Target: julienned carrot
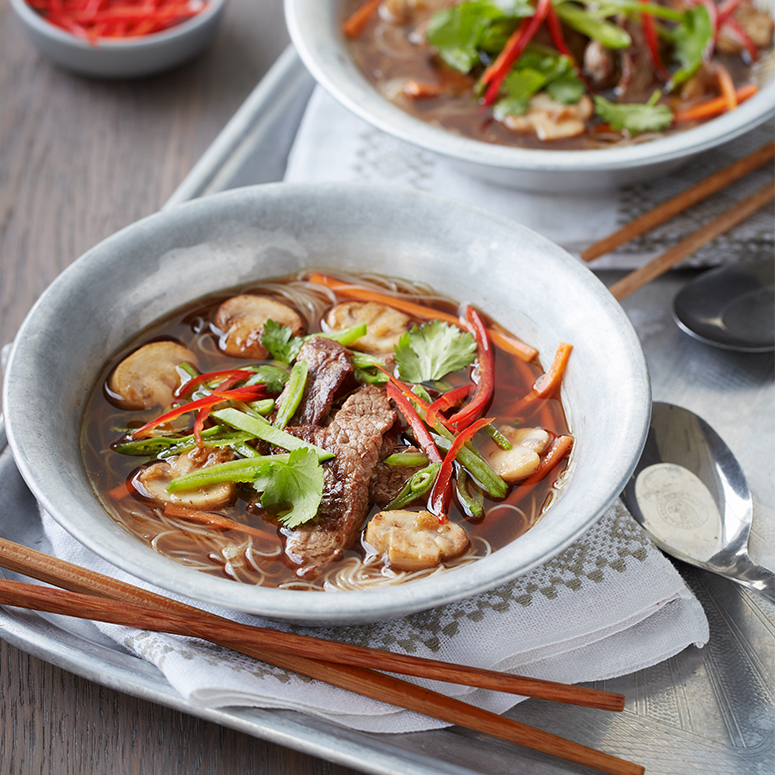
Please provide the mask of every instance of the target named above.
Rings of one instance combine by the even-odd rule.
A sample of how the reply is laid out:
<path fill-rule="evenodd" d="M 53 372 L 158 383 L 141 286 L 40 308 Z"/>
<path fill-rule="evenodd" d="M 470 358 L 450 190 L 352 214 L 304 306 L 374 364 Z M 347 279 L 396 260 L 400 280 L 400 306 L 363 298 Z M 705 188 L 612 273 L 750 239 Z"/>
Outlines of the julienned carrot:
<path fill-rule="evenodd" d="M 341 281 L 319 273 L 311 273 L 307 279 L 311 282 L 327 287 L 342 296 L 358 300 L 378 302 L 402 311 L 421 320 L 429 320 L 438 319 L 460 327 L 460 321 L 456 316 L 446 313 L 406 300 L 356 285 Z M 527 362 L 532 361 L 538 353 L 536 349 L 511 335 L 507 335 L 492 328 L 488 332 L 495 345 Z"/>
<path fill-rule="evenodd" d="M 531 487 L 546 477 L 549 472 L 558 465 L 561 460 L 569 454 L 572 448 L 574 439 L 569 435 L 560 435 L 555 438 L 546 454 L 542 458 L 538 470 L 522 483 L 519 487 L 523 488 L 527 486 Z"/>
<path fill-rule="evenodd" d="M 715 66 L 716 75 L 721 93 L 721 96 L 725 98 L 727 111 L 735 110 L 738 104 L 734 83 L 730 74 L 726 67 L 718 61 Z"/>
<path fill-rule="evenodd" d="M 678 123 L 702 120 L 716 116 L 726 112 L 728 103 L 726 98 L 722 96 L 698 104 L 691 107 L 674 115 L 674 123 Z M 755 84 L 747 84 L 736 90 L 735 94 L 738 105 L 755 95 L 758 91 L 758 86 Z"/>
<path fill-rule="evenodd" d="M 371 17 L 377 10 L 383 0 L 367 0 L 352 13 L 345 21 L 342 28 L 345 35 L 350 38 L 358 36 L 365 27 Z"/>
<path fill-rule="evenodd" d="M 415 80 L 409 80 L 404 84 L 403 91 L 406 96 L 419 99 L 439 96 L 442 92 L 443 88 L 440 84 L 436 84 L 424 82 L 419 82 Z"/>
<path fill-rule="evenodd" d="M 530 392 L 515 405 L 510 411 L 516 417 L 523 416 L 533 404 L 544 399 L 549 398 L 558 390 L 565 372 L 570 354 L 573 346 L 562 342 L 559 345 L 552 363 L 547 371 L 536 379 Z"/>
<path fill-rule="evenodd" d="M 238 531 L 263 538 L 272 538 L 265 532 L 243 524 L 213 512 L 201 511 L 174 504 L 165 505 L 164 512 L 165 515 L 177 518 L 181 518 L 226 530 L 226 529 Z"/>
<path fill-rule="evenodd" d="M 533 388 L 539 398 L 545 398 L 551 396 L 558 389 L 564 375 L 572 348 L 568 343 L 560 342 L 551 365 L 548 370 L 535 381 Z"/>

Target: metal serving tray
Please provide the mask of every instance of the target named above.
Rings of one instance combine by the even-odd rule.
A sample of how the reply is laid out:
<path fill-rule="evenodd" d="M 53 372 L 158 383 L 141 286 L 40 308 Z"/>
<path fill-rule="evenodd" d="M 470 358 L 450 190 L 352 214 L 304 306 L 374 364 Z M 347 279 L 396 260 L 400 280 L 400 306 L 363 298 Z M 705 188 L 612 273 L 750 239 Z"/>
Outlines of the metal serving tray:
<path fill-rule="evenodd" d="M 696 772 L 706 775 L 770 775 L 775 769 L 775 606 L 722 578 L 681 565 L 679 569 L 706 609 L 711 629 L 711 642 L 702 650 L 691 648 L 652 668 L 598 685 L 622 693 L 629 699 L 622 715 L 531 700 L 522 703 L 507 715 L 644 765 L 650 775 Z M 208 710 L 184 702 L 154 667 L 122 650 L 89 623 L 9 608 L 0 608 L 0 637 L 35 656 L 103 685 L 368 773 L 380 775 L 499 775 L 517 771 L 531 775 L 578 775 L 589 770 L 459 728 L 400 735 L 381 735 L 356 732 L 298 712 L 251 709 Z M 775 396 L 773 354 L 738 354 L 712 348 L 681 333 L 671 318 L 671 299 L 694 272 L 671 272 L 623 303 L 643 343 L 652 377 L 654 399 L 680 404 L 702 415 L 728 443 L 745 469 L 754 498 L 753 554 L 762 563 L 775 569 Z M 165 206 L 239 186 L 281 180 L 289 151 L 314 83 L 291 48 L 287 49 Z M 33 498 L 14 465 L 0 417 L 0 531 L 3 536 L 45 552 L 50 551 Z M 620 275 L 605 271 L 603 279 L 610 282 Z"/>

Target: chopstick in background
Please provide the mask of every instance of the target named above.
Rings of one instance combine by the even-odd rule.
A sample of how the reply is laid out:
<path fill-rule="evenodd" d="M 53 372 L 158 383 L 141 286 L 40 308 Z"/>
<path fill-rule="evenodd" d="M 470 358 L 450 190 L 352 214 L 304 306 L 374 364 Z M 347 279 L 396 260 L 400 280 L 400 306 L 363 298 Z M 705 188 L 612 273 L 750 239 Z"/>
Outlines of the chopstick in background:
<path fill-rule="evenodd" d="M 671 218 L 762 166 L 775 157 L 775 142 L 766 144 L 631 222 L 621 229 L 587 248 L 579 254 L 584 261 L 591 261 L 609 252 Z M 759 191 L 731 208 L 713 221 L 687 237 L 637 270 L 629 274 L 609 288 L 614 297 L 620 300 L 660 275 L 705 244 L 744 220 L 775 198 L 775 186 L 771 181 Z"/>
<path fill-rule="evenodd" d="M 291 634 L 242 625 L 0 538 L 0 566 L 65 589 L 58 589 L 0 579 L 0 603 L 78 617 L 200 637 L 277 666 L 355 692 L 614 775 L 639 775 L 645 771 L 641 766 L 520 723 L 375 670 L 410 672 L 415 675 L 474 685 L 494 681 L 495 689 L 564 702 L 581 700 L 580 704 L 621 711 L 624 697 L 605 692 L 425 660 Z M 368 659 L 367 663 L 335 664 L 331 659 L 347 660 L 347 654 L 362 651 Z"/>

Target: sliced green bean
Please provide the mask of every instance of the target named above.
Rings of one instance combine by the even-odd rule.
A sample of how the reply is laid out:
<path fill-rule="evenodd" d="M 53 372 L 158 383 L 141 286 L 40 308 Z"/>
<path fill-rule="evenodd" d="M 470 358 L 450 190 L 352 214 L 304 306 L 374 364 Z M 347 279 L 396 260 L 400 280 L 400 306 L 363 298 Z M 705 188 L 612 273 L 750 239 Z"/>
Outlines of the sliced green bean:
<path fill-rule="evenodd" d="M 403 466 L 408 467 L 425 466 L 428 462 L 427 456 L 421 452 L 402 452 L 400 453 L 394 453 L 385 458 L 383 463 L 392 466 Z"/>
<path fill-rule="evenodd" d="M 231 408 L 227 408 L 213 413 L 212 416 L 235 428 L 252 433 L 255 437 L 286 450 L 291 450 L 303 448 L 314 451 L 320 462 L 333 458 L 334 454 L 283 431 L 273 427 L 267 420 L 259 416 L 254 417 L 244 412 Z"/>
<path fill-rule="evenodd" d="M 303 360 L 297 360 L 292 369 L 284 390 L 282 402 L 274 421 L 274 427 L 281 430 L 284 429 L 297 410 L 303 396 L 306 385 L 309 370 L 307 361 Z"/>
<path fill-rule="evenodd" d="M 438 474 L 441 464 L 439 463 L 432 463 L 421 470 L 414 473 L 409 479 L 401 491 L 385 506 L 384 510 L 393 510 L 398 509 L 412 502 L 426 493 L 430 490 L 434 483 Z"/>
<path fill-rule="evenodd" d="M 211 466 L 174 478 L 167 487 L 168 492 L 184 491 L 226 482 L 250 482 L 255 480 L 262 468 L 271 460 L 282 460 L 286 463 L 290 455 L 284 453 L 277 455 L 267 455 L 229 461 Z"/>

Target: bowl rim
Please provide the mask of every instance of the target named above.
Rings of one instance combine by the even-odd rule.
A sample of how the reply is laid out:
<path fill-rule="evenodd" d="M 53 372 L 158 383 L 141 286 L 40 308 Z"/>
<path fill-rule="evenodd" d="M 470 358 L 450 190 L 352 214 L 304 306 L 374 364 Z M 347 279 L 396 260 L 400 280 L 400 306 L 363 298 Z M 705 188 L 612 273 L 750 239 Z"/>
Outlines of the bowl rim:
<path fill-rule="evenodd" d="M 241 188 L 188 202 L 138 220 L 96 245 L 65 269 L 43 293 L 21 325 L 10 357 L 3 386 L 7 438 L 19 470 L 40 504 L 80 543 L 123 570 L 172 592 L 205 602 L 282 620 L 298 621 L 313 625 L 338 624 L 387 619 L 425 610 L 486 591 L 527 572 L 569 546 L 588 530 L 617 498 L 633 471 L 646 440 L 651 406 L 651 391 L 647 366 L 640 343 L 624 311 L 585 265 L 545 238 L 510 219 L 464 203 L 426 192 L 367 184 L 337 183 L 274 183 Z M 617 337 L 631 357 L 626 364 L 626 378 L 633 399 L 628 417 L 627 438 L 634 452 L 630 461 L 612 459 L 611 469 L 619 474 L 601 492 L 598 482 L 593 484 L 594 508 L 556 543 L 515 570 L 508 546 L 483 560 L 448 574 L 382 590 L 327 593 L 255 587 L 201 574 L 153 552 L 140 542 L 129 538 L 113 521 L 90 525 L 87 510 L 106 516 L 97 498 L 87 507 L 73 503 L 87 518 L 71 513 L 63 523 L 61 494 L 42 472 L 58 475 L 55 462 L 43 459 L 34 442 L 25 442 L 39 430 L 40 407 L 30 406 L 29 397 L 35 370 L 41 368 L 34 348 L 18 344 L 40 340 L 39 320 L 66 303 L 74 288 L 90 280 L 95 268 L 111 266 L 110 254 L 129 249 L 139 241 L 146 245 L 159 230 L 179 228 L 204 217 L 225 213 L 235 206 L 255 209 L 257 203 L 270 202 L 275 208 L 286 202 L 298 203 L 298 196 L 334 201 L 340 208 L 348 197 L 382 197 L 381 201 L 400 202 L 402 206 L 432 205 L 463 209 L 513 232 L 521 233 L 564 263 L 581 290 L 596 297 L 603 309 L 617 321 Z M 538 549 L 548 540 L 542 531 Z M 453 577 L 461 583 L 449 584 L 444 581 Z"/>
<path fill-rule="evenodd" d="M 11 5 L 22 21 L 36 32 L 54 41 L 85 51 L 94 51 L 127 50 L 174 41 L 206 24 L 223 9 L 228 0 L 207 0 L 207 5 L 194 16 L 167 29 L 140 36 L 114 39 L 110 38 L 100 39 L 93 44 L 81 39 L 51 23 L 38 13 L 24 0 L 10 0 Z"/>
<path fill-rule="evenodd" d="M 560 172 L 610 171 L 664 164 L 707 150 L 749 131 L 775 115 L 775 76 L 762 86 L 756 94 L 732 111 L 700 125 L 669 136 L 616 148 L 577 150 L 530 149 L 487 143 L 433 126 L 405 112 L 380 95 L 361 73 L 352 60 L 339 25 L 335 25 L 332 36 L 329 21 L 309 12 L 310 6 L 327 2 L 338 6 L 342 0 L 284 0 L 286 21 L 291 39 L 298 54 L 317 82 L 354 114 L 383 131 L 405 141 L 450 158 L 471 164 L 517 171 Z"/>

